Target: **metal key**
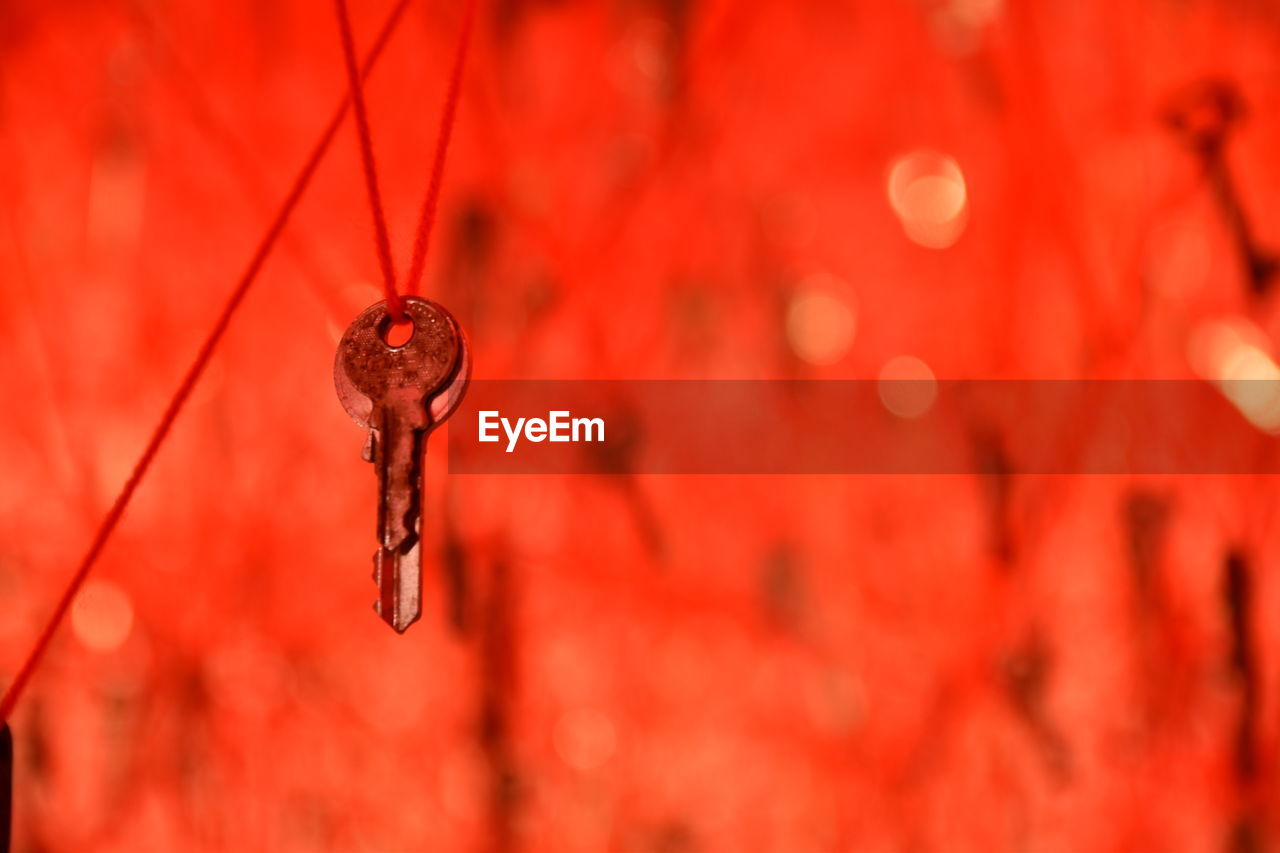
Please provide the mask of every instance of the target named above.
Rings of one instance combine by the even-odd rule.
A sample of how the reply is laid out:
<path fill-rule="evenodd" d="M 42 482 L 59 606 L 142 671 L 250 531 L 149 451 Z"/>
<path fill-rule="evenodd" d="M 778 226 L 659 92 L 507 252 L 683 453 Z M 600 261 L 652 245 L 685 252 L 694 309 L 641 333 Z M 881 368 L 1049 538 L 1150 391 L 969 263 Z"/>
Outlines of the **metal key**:
<path fill-rule="evenodd" d="M 465 335 L 452 316 L 441 306 L 424 298 L 404 297 L 403 310 L 412 327 L 408 340 L 396 346 L 387 341 L 393 325 L 384 301 L 369 307 L 352 322 L 340 341 L 335 362 L 335 383 L 340 401 L 351 418 L 370 432 L 363 457 L 374 464 L 378 479 L 378 549 L 374 556 L 374 579 L 380 594 L 374 610 L 395 630 L 402 633 L 420 616 L 422 591 L 420 546 L 421 462 L 427 436 L 458 407 L 469 379 L 470 359 Z"/>

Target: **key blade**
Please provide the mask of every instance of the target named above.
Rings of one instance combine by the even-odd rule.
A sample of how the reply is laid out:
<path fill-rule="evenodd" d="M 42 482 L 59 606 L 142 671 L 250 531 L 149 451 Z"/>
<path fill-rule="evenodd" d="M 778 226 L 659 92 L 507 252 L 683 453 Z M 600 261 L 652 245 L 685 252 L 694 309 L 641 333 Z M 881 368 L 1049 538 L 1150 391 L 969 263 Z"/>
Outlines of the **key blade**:
<path fill-rule="evenodd" d="M 376 582 L 379 588 L 379 596 L 375 608 L 381 618 L 396 631 L 402 633 L 420 616 L 421 582 L 419 537 L 421 472 L 420 463 L 425 441 L 426 413 L 420 398 L 409 387 L 380 401 L 375 409 L 377 428 L 373 458 L 378 474 L 379 486 L 378 538 L 380 546 L 374 557 Z"/>
<path fill-rule="evenodd" d="M 374 579 L 379 589 L 379 597 L 373 606 L 380 618 L 398 633 L 402 633 L 421 617 L 421 595 L 420 548 L 416 543 L 405 552 L 380 547 L 374 555 Z"/>
<path fill-rule="evenodd" d="M 403 552 L 416 541 L 420 504 L 421 457 L 423 452 L 424 430 L 427 425 L 425 409 L 411 395 L 403 399 L 382 401 L 375 413 L 378 426 L 373 444 L 373 461 L 377 470 L 379 494 L 378 537 L 382 547 Z"/>

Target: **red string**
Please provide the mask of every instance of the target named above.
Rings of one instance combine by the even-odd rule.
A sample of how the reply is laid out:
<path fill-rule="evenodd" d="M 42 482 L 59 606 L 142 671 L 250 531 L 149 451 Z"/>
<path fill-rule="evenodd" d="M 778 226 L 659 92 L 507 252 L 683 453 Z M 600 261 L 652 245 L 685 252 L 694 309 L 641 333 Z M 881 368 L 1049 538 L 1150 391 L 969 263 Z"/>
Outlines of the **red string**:
<path fill-rule="evenodd" d="M 127 507 L 179 414 L 205 369 L 236 311 L 254 282 L 332 142 L 352 100 L 348 94 L 343 100 L 300 171 L 274 220 L 255 251 L 250 262 L 168 405 L 129 477 L 100 525 L 88 550 L 57 604 L 54 611 L 14 680 L 0 700 L 0 722 L 8 719 L 76 595 L 121 519 Z M 411 0 L 399 0 L 387 19 L 366 58 L 357 80 L 369 75 Z"/>
<path fill-rule="evenodd" d="M 430 180 L 421 210 L 416 234 L 411 265 L 406 285 L 406 293 L 415 294 L 419 292 L 431 232 L 435 221 L 437 205 L 442 183 L 445 163 L 455 117 L 462 75 L 465 63 L 476 5 L 476 0 L 467 0 L 462 28 L 459 38 L 440 124 L 440 128 Z"/>
<path fill-rule="evenodd" d="M 403 315 L 401 299 L 396 289 L 395 274 L 384 211 L 379 188 L 371 137 L 346 0 L 336 0 L 344 57 L 349 79 L 351 99 L 353 103 L 364 175 L 374 223 L 376 249 L 383 277 L 384 290 L 389 313 L 393 320 L 399 320 Z"/>

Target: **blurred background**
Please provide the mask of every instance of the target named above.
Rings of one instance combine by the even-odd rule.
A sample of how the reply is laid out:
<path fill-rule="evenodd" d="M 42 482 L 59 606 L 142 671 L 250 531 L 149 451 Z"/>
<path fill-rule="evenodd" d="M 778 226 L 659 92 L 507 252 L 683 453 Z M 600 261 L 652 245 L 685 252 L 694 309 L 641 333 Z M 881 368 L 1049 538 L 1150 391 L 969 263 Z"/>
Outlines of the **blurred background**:
<path fill-rule="evenodd" d="M 15 713 L 15 851 L 910 851 L 1262 851 L 1280 849 L 1276 774 L 1280 636 L 1275 484 L 1265 477 L 1015 477 L 996 437 L 974 435 L 986 474 L 961 477 L 447 477 L 441 432 L 429 451 L 425 617 L 401 638 L 373 614 L 374 476 L 332 388 L 332 355 L 342 329 L 381 293 L 353 126 L 347 124 Z M 425 285 L 470 331 L 477 379 L 1277 378 L 1271 249 L 1280 249 L 1280 6 L 1261 0 L 488 0 L 480 5 Z M 333 4 L 295 0 L 2 0 L 0 21 L 0 684 L 12 678 L 346 84 Z M 462 17 L 461 3 L 415 0 L 368 84 L 369 109 L 397 263 L 405 269 Z M 371 0 L 353 6 L 357 43 L 367 48 L 392 2 Z"/>

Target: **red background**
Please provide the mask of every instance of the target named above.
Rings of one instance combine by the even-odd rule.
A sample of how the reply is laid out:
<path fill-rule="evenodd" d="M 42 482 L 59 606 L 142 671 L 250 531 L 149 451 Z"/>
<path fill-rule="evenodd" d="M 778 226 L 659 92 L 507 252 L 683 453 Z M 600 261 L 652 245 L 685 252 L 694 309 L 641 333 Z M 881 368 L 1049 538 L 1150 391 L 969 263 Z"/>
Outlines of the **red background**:
<path fill-rule="evenodd" d="M 373 474 L 332 391 L 332 351 L 346 323 L 380 294 L 368 210 L 348 123 L 13 717 L 17 751 L 15 850 L 953 851 L 1272 850 L 1280 833 L 1274 792 L 1278 665 L 1274 482 L 1266 477 L 1012 477 L 1002 474 L 998 438 L 974 438 L 992 460 L 987 475 L 946 477 L 445 477 L 439 435 L 429 460 L 429 559 L 424 620 L 397 637 L 372 614 Z M 1249 282 L 1202 163 L 1161 117 L 1182 87 L 1211 76 L 1235 88 L 1248 111 L 1224 153 L 1255 238 L 1280 248 L 1280 13 L 1256 0 L 493 1 L 481 4 L 424 291 L 455 311 L 471 336 L 477 378 L 876 378 L 892 359 L 909 354 L 942 378 L 1193 378 L 1192 342 L 1206 322 L 1248 323 L 1256 351 L 1269 354 L 1277 316 Z M 345 84 L 336 19 L 328 2 L 3 2 L 0 20 L 0 674 L 15 672 Z M 394 251 L 402 269 L 430 164 L 461 8 L 415 2 L 367 90 Z M 904 209 L 888 176 L 911 157 L 935 179 Z M 355 5 L 356 41 L 367 46 L 389 3 Z"/>

